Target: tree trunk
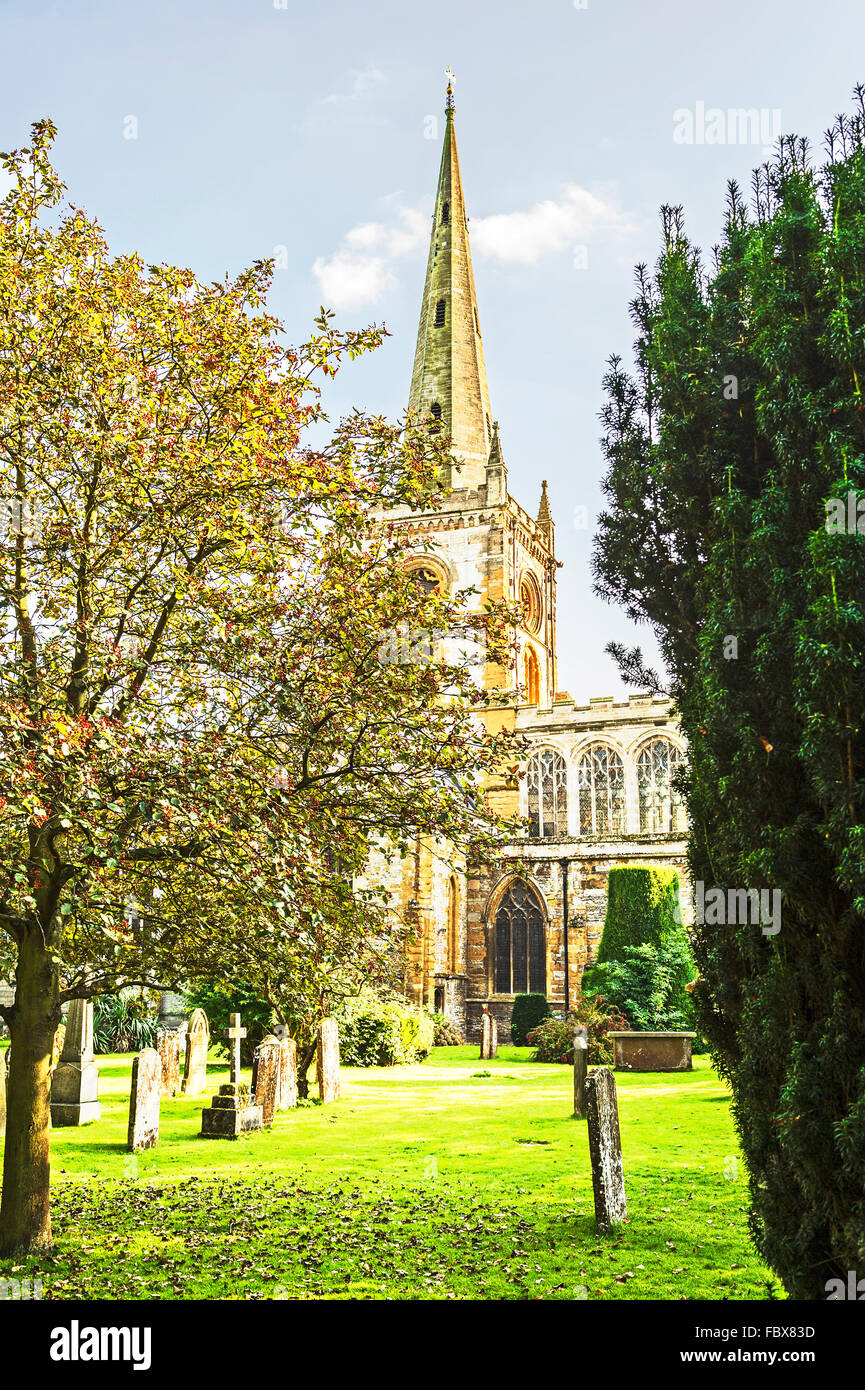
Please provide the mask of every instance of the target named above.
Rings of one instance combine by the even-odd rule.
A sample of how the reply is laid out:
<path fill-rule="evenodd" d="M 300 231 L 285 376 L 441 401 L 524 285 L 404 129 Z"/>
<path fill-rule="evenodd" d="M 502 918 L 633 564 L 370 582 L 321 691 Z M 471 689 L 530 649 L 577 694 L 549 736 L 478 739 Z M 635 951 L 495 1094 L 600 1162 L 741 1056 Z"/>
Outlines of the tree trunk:
<path fill-rule="evenodd" d="M 20 946 L 16 976 L 16 994 L 10 1021 L 12 1063 L 9 1077 L 2 1196 L 0 1203 L 0 1256 L 49 1250 L 52 1245 L 50 1213 L 50 1071 L 55 1031 L 61 1020 L 58 971 L 40 937 L 31 931 Z"/>
<path fill-rule="evenodd" d="M 316 1056 L 317 1047 L 314 1041 L 310 1046 L 301 1052 L 298 1061 L 297 1080 L 298 1098 L 307 1099 L 309 1094 L 309 1069 Z"/>

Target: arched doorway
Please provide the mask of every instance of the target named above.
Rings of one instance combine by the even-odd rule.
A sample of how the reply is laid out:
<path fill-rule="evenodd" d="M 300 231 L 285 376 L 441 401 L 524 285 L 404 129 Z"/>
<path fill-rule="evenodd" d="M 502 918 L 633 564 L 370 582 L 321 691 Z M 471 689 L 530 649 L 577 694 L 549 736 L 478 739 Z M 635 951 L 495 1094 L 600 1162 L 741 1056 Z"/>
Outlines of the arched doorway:
<path fill-rule="evenodd" d="M 513 994 L 529 992 L 546 994 L 546 950 L 544 914 L 537 896 L 530 886 L 520 880 L 515 880 L 508 886 L 496 912 L 493 933 L 494 960 L 493 965 L 494 992 L 498 994 Z"/>

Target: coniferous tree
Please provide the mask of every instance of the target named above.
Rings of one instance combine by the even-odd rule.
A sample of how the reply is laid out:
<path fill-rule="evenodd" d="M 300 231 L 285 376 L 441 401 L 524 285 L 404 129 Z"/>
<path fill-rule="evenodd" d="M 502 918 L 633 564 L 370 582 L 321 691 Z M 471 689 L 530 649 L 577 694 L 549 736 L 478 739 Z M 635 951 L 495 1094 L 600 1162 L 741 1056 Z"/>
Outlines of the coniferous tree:
<path fill-rule="evenodd" d="M 696 936 L 698 1022 L 732 1088 L 735 1115 L 749 1172 L 755 1241 L 795 1298 L 825 1298 L 827 1281 L 865 1265 L 865 542 L 855 523 L 856 499 L 865 493 L 865 101 L 859 88 L 855 115 L 840 118 L 827 138 L 828 159 L 817 168 L 804 141 L 788 137 L 754 178 L 752 208 L 730 187 L 722 239 L 708 275 L 684 234 L 681 210 L 663 210 L 663 249 L 654 275 L 638 269 L 636 370 L 628 375 L 615 357 L 606 378 L 605 434 L 607 515 L 602 516 L 595 555 L 597 590 L 654 628 L 691 752 L 682 778 L 691 820 L 690 869 L 706 887 L 780 891 L 781 920 L 698 922 Z M 639 668 L 640 652 L 618 653 Z"/>

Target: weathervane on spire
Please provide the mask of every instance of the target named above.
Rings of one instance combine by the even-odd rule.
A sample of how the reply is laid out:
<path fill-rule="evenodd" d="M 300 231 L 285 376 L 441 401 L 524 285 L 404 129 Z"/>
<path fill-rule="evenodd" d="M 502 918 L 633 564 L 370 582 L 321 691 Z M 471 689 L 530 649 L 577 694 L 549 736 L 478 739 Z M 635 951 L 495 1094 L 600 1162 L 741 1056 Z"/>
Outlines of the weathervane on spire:
<path fill-rule="evenodd" d="M 448 65 L 445 71 L 445 75 L 448 80 L 446 99 L 446 110 L 450 111 L 454 111 L 454 105 L 453 84 L 456 78 Z"/>

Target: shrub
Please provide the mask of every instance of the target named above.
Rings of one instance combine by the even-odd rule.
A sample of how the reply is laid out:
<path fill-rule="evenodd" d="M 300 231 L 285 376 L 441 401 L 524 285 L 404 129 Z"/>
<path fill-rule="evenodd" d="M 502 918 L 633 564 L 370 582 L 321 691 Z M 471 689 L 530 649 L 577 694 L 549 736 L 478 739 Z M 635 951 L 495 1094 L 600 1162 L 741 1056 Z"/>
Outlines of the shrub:
<path fill-rule="evenodd" d="M 679 906 L 678 875 L 675 870 L 651 865 L 614 866 L 609 872 L 607 904 L 604 928 L 597 955 L 598 963 L 620 959 L 624 948 L 646 943 L 660 944 L 671 937 L 683 938 L 684 934 Z"/>
<path fill-rule="evenodd" d="M 588 1060 L 589 1065 L 610 1065 L 613 1060 L 613 1046 L 606 1036 L 607 1030 L 620 1031 L 629 1030 L 630 1025 L 624 1015 L 600 996 L 589 999 L 583 996 L 575 1010 L 564 1018 L 560 1016 L 547 1018 L 529 1033 L 527 1041 L 535 1050 L 531 1060 L 535 1062 L 556 1062 L 573 1065 L 573 1043 L 575 1027 L 580 1026 L 587 1028 Z"/>
<path fill-rule="evenodd" d="M 407 1006 L 400 1000 L 382 997 L 369 988 L 344 1003 L 339 1015 L 340 1051 L 341 1062 L 348 1066 L 388 1066 L 409 1063 L 427 1058 L 433 1045 L 435 1026 L 433 1017 L 424 1011 Z"/>
<path fill-rule="evenodd" d="M 254 1050 L 272 1027 L 273 1011 L 270 1004 L 261 1000 L 245 985 L 208 981 L 195 981 L 183 992 L 187 1009 L 202 1008 L 207 1015 L 210 1028 L 211 1043 L 227 1056 L 231 1055 L 229 1045 L 223 1035 L 227 1032 L 231 1013 L 239 1013 L 248 1036 L 241 1040 L 241 1061 L 244 1066 L 252 1066 Z"/>
<path fill-rule="evenodd" d="M 511 1018 L 511 1033 L 513 1045 L 524 1046 L 528 1043 L 528 1033 L 550 1015 L 550 1005 L 545 995 L 538 993 L 522 993 L 515 996 Z"/>
<path fill-rule="evenodd" d="M 135 1052 L 155 1046 L 158 1024 L 156 1013 L 156 1002 L 153 991 L 125 990 L 118 993 L 99 996 L 94 1000 L 94 1050 L 97 1054 Z"/>
<path fill-rule="evenodd" d="M 435 1012 L 433 1016 L 434 1026 L 434 1046 L 451 1046 L 462 1045 L 463 1040 L 454 1024 L 442 1014 Z"/>
<path fill-rule="evenodd" d="M 686 987 L 696 974 L 690 949 L 686 941 L 677 937 L 658 944 L 647 943 L 623 948 L 619 959 L 590 965 L 583 974 L 582 987 L 585 996 L 601 995 L 611 1004 L 625 1013 L 636 1030 L 685 1030 L 693 1028 L 694 1006 Z"/>

